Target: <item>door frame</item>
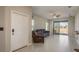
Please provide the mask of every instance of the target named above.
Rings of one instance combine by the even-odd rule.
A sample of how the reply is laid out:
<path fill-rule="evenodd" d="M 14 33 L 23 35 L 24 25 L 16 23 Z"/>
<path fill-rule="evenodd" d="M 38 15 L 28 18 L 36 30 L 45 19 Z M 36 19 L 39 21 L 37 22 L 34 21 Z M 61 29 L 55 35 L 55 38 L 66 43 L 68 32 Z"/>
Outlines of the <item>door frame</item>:
<path fill-rule="evenodd" d="M 53 21 L 53 34 L 58 35 L 69 35 L 67 34 L 66 34 L 54 33 L 54 23 L 59 22 L 68 22 L 68 20 L 65 20 L 61 21 Z"/>

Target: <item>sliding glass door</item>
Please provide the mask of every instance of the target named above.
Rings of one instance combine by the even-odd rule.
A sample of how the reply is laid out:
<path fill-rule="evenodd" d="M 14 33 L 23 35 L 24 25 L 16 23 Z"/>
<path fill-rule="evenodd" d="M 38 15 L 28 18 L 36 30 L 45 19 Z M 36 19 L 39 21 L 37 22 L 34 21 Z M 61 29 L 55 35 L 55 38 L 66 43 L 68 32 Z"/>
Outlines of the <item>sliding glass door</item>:
<path fill-rule="evenodd" d="M 68 21 L 54 21 L 53 32 L 55 34 L 67 35 L 68 33 Z"/>

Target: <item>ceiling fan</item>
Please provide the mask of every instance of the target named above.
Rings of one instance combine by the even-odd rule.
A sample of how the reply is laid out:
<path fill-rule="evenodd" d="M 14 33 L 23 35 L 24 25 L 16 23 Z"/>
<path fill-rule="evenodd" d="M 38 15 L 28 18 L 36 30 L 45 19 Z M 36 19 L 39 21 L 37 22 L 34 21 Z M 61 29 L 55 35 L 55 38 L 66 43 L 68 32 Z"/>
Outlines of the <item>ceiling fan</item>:
<path fill-rule="evenodd" d="M 50 13 L 49 16 L 50 19 L 57 18 L 58 18 L 62 15 L 55 13 Z"/>

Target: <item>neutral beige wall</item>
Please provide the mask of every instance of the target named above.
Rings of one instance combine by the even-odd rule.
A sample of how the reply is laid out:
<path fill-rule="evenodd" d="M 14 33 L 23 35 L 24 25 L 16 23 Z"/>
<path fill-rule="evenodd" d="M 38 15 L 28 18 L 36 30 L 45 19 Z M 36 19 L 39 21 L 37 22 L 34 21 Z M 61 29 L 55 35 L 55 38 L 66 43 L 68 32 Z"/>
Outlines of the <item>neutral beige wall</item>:
<path fill-rule="evenodd" d="M 4 31 L 0 31 L 0 52 L 3 51 L 5 51 L 5 34 L 4 36 L 5 32 L 5 28 Z M 0 27 L 3 27 L 4 29 L 4 7 L 1 7 L 0 5 Z"/>
<path fill-rule="evenodd" d="M 79 11 L 78 11 L 75 17 L 75 31 L 79 31 Z"/>
<path fill-rule="evenodd" d="M 35 19 L 34 28 L 35 29 L 45 29 L 46 25 L 45 24 L 47 20 L 39 16 L 35 15 L 36 16 L 33 16 L 34 21 Z"/>
<path fill-rule="evenodd" d="M 78 31 L 79 33 L 79 11 L 78 11 L 75 17 L 75 31 Z M 76 47 L 77 48 L 79 49 L 79 35 L 75 34 L 75 40 L 77 44 Z"/>
<path fill-rule="evenodd" d="M 31 44 L 32 39 L 31 41 L 32 37 L 32 31 L 31 33 L 32 29 L 31 31 L 32 26 L 31 28 L 32 24 L 31 26 L 32 16 L 32 7 L 27 7 L 29 6 L 25 7 L 27 6 L 22 7 L 24 6 L 19 7 L 21 6 L 17 7 L 19 6 L 14 7 L 16 6 L 12 7 L 5 7 L 5 31 L 6 29 L 5 35 L 5 39 L 6 37 L 5 42 L 5 47 L 6 45 L 5 49 L 6 51 L 10 51 L 10 47 L 11 43 L 10 44 L 11 40 L 11 10 L 14 10 L 19 11 L 25 13 L 29 15 L 29 24 L 25 24 L 29 26 L 29 33 L 30 33 L 29 37 L 29 41 Z"/>
<path fill-rule="evenodd" d="M 69 35 L 68 33 L 69 37 L 69 40 L 70 44 L 74 44 L 70 46 L 72 46 L 72 49 L 76 48 L 76 44 L 75 35 L 75 17 L 73 16 L 74 17 L 69 17 L 69 18 L 68 22 L 69 20 L 68 25 L 68 31 Z"/>

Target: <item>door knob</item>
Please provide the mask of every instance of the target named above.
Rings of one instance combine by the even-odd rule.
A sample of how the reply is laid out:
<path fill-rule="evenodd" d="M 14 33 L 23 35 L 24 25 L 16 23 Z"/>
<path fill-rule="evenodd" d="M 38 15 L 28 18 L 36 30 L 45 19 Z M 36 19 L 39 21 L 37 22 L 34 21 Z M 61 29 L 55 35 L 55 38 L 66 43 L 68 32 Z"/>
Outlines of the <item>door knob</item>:
<path fill-rule="evenodd" d="M 12 29 L 12 35 L 14 35 L 14 29 Z"/>
<path fill-rule="evenodd" d="M 12 32 L 14 32 L 14 29 L 12 29 Z"/>

